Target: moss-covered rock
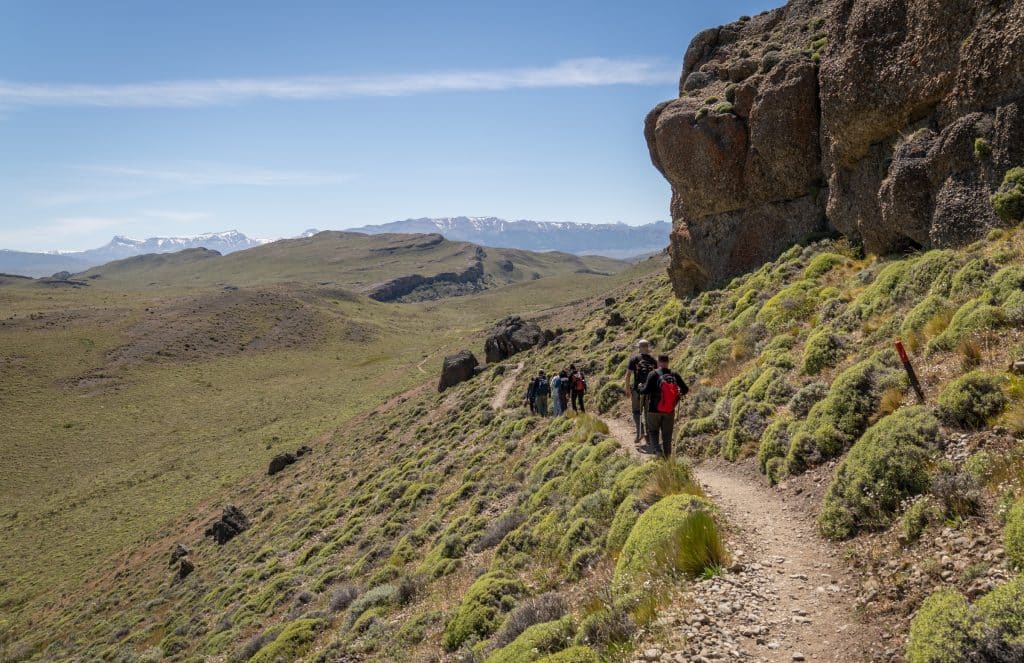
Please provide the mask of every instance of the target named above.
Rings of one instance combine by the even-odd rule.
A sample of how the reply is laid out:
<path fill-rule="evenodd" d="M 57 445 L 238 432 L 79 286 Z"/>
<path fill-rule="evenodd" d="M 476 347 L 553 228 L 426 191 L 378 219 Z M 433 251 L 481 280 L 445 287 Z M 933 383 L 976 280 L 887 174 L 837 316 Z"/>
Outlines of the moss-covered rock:
<path fill-rule="evenodd" d="M 679 494 L 663 498 L 644 512 L 634 525 L 624 545 L 615 570 L 615 581 L 620 582 L 639 577 L 657 570 L 659 553 L 671 540 L 676 529 L 688 513 L 698 510 L 713 513 L 715 508 L 708 500 L 696 496 Z"/>
<path fill-rule="evenodd" d="M 513 607 L 518 599 L 525 593 L 525 588 L 519 580 L 503 572 L 492 571 L 481 576 L 469 587 L 461 604 L 444 628 L 443 643 L 445 649 L 452 651 L 474 638 L 482 638 L 491 634 L 500 624 L 502 615 Z"/>
<path fill-rule="evenodd" d="M 938 421 L 926 408 L 918 406 L 899 410 L 871 427 L 852 448 L 838 468 L 825 498 L 819 518 L 819 525 L 826 536 L 833 539 L 847 538 L 861 529 L 882 529 L 891 524 L 903 498 L 920 494 L 928 488 L 929 478 L 927 469 L 938 434 Z"/>
<path fill-rule="evenodd" d="M 930 595 L 922 604 L 912 622 L 907 649 L 907 663 L 961 663 L 965 652 L 970 618 L 970 610 L 966 600 L 960 593 L 952 589 L 941 589 Z"/>
<path fill-rule="evenodd" d="M 989 420 L 1001 413 L 1008 403 L 1002 388 L 1005 381 L 1004 377 L 980 371 L 974 371 L 953 380 L 945 386 L 939 397 L 939 409 L 941 417 L 948 423 L 970 428 L 981 428 Z"/>

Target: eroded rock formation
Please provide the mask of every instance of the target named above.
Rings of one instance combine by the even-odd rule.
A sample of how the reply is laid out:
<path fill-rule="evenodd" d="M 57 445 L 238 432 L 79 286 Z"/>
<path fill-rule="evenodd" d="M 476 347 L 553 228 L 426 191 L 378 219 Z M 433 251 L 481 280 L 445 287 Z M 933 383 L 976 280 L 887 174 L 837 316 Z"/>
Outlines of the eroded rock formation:
<path fill-rule="evenodd" d="M 863 243 L 868 252 L 883 254 L 910 249 L 959 245 L 976 239 L 1001 223 L 987 200 L 1009 168 L 1024 163 L 1024 3 L 1007 0 L 793 0 L 784 7 L 697 34 L 686 53 L 678 98 L 658 105 L 646 119 L 645 132 L 653 163 L 672 185 L 671 278 L 681 296 L 762 264 L 795 242 L 819 232 L 837 231 Z"/>

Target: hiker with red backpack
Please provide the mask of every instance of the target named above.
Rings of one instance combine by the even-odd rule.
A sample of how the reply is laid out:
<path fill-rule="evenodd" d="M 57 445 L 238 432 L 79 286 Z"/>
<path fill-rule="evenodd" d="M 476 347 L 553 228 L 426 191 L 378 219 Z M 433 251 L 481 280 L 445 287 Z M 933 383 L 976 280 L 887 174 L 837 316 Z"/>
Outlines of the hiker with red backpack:
<path fill-rule="evenodd" d="M 648 406 L 647 420 L 648 430 L 648 444 L 652 451 L 666 458 L 671 456 L 675 414 L 675 409 L 682 397 L 689 390 L 679 374 L 669 368 L 670 356 L 663 354 L 658 356 L 658 368 L 650 373 L 642 390 L 643 394 L 647 396 Z"/>
<path fill-rule="evenodd" d="M 584 396 L 588 387 L 583 371 L 572 364 L 569 369 L 569 381 L 571 400 L 571 404 L 574 412 L 585 412 L 584 401 Z"/>
<path fill-rule="evenodd" d="M 628 363 L 625 378 L 625 392 L 630 396 L 632 412 L 636 433 L 635 444 L 639 444 L 644 437 L 645 425 L 646 394 L 641 393 L 650 373 L 657 369 L 657 361 L 654 356 L 650 354 L 650 343 L 644 339 L 640 339 L 637 343 L 638 353 L 631 358 Z"/>

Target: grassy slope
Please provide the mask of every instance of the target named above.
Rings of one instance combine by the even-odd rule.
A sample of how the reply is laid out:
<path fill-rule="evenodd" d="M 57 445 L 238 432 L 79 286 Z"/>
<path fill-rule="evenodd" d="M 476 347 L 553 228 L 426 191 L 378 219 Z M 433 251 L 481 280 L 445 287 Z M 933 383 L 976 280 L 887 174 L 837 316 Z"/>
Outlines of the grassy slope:
<path fill-rule="evenodd" d="M 0 477 L 5 498 L 0 513 L 0 604 L 5 612 L 26 612 L 41 599 L 78 585 L 83 573 L 248 476 L 263 469 L 270 455 L 311 440 L 398 392 L 436 376 L 444 354 L 465 345 L 482 346 L 482 333 L 494 320 L 510 313 L 535 313 L 609 288 L 617 279 L 592 275 L 531 281 L 467 297 L 416 304 L 385 305 L 351 296 L 336 288 L 268 282 L 297 274 L 270 271 L 266 260 L 247 262 L 256 272 L 239 277 L 240 291 L 194 285 L 131 289 L 107 279 L 87 288 L 54 288 L 13 280 L 0 290 L 0 361 L 3 367 L 0 396 L 7 432 L 3 445 L 6 461 Z M 301 275 L 317 283 L 325 279 L 310 272 Z"/>
<path fill-rule="evenodd" d="M 216 496 L 194 521 L 180 521 L 147 538 L 123 565 L 91 578 L 83 590 L 39 613 L 42 625 L 61 619 L 77 633 L 59 642 L 32 635 L 20 647 L 49 647 L 48 656 L 57 659 L 76 653 L 153 656 L 172 650 L 183 658 L 232 657 L 267 646 L 280 655 L 284 642 L 273 643 L 283 625 L 309 630 L 307 659 L 331 660 L 346 653 L 374 660 L 419 660 L 439 653 L 475 609 L 462 603 L 481 572 L 501 569 L 512 573 L 500 586 L 494 601 L 493 627 L 520 620 L 503 612 L 526 596 L 556 591 L 569 605 L 573 623 L 555 648 L 582 641 L 613 657 L 630 645 L 614 638 L 618 616 L 649 624 L 656 610 L 657 596 L 613 601 L 609 592 L 615 551 L 603 547 L 607 530 L 623 528 L 612 516 L 616 502 L 638 495 L 620 454 L 603 455 L 601 434 L 577 436 L 563 424 L 544 424 L 515 412 L 495 416 L 486 406 L 499 380 L 490 374 L 439 397 L 424 389 L 371 414 L 354 419 L 322 441 L 312 463 L 304 461 L 275 479 L 255 473 Z M 774 480 L 810 467 L 858 442 L 864 430 L 911 400 L 892 353 L 892 338 L 904 334 L 932 403 L 949 378 L 965 372 L 963 339 L 980 345 L 982 368 L 994 372 L 1020 353 L 1023 280 L 1006 279 L 1024 254 L 1024 233 L 1003 233 L 959 252 L 936 252 L 890 261 L 862 259 L 841 242 L 794 249 L 757 271 L 684 303 L 671 298 L 665 278 L 648 276 L 617 292 L 618 302 L 606 308 L 599 297 L 547 315 L 551 324 L 571 330 L 556 345 L 522 355 L 527 364 L 511 394 L 520 394 L 530 373 L 576 360 L 590 369 L 593 403 L 624 416 L 618 385 L 632 341 L 640 334 L 673 353 L 675 366 L 697 387 L 686 403 L 681 442 L 690 453 L 742 459 L 760 453 Z M 220 503 L 237 502 L 257 522 L 253 529 L 220 549 L 199 534 Z M 179 539 L 196 546 L 197 573 L 182 584 L 173 583 L 165 559 Z M 1020 474 L 1001 472 L 998 484 L 984 487 L 1011 499 L 1022 490 Z M 489 627 L 458 646 L 482 656 L 497 645 Z M 371 597 L 346 608 L 331 599 L 348 582 Z M 791 397 L 815 382 L 822 385 L 816 398 L 827 405 L 808 408 Z M 792 444 L 812 424 L 813 440 L 834 439 L 832 450 Z M 1006 424 L 1020 426 L 1019 390 L 1010 390 Z M 492 528 L 513 512 L 521 512 L 526 522 L 507 533 Z M 858 366 L 870 370 L 871 380 L 836 380 Z M 623 327 L 605 325 L 612 308 L 627 318 Z M 964 316 L 982 304 L 999 309 L 971 319 Z M 857 403 L 854 413 L 832 406 Z M 958 428 L 947 422 L 943 435 Z"/>

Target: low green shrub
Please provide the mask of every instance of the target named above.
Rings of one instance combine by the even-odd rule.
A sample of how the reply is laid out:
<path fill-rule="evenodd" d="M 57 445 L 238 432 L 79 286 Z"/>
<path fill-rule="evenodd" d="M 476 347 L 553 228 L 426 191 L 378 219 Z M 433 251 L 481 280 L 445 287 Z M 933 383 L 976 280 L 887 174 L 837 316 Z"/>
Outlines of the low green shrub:
<path fill-rule="evenodd" d="M 1002 377 L 982 371 L 974 371 L 953 380 L 947 384 L 939 396 L 939 415 L 948 423 L 970 428 L 980 428 L 1003 411 L 1008 402 L 1002 388 L 1005 381 Z"/>
<path fill-rule="evenodd" d="M 553 654 L 537 659 L 538 663 L 598 663 L 602 660 L 597 652 L 589 646 L 577 645 Z"/>
<path fill-rule="evenodd" d="M 572 644 L 574 633 L 574 627 L 570 618 L 565 617 L 554 621 L 536 624 L 527 628 L 509 644 L 497 650 L 485 659 L 485 663 L 515 663 L 535 661 L 544 656 L 561 650 Z"/>
<path fill-rule="evenodd" d="M 911 624 L 909 639 L 907 647 L 907 663 L 958 663 L 964 659 L 970 616 L 970 609 L 964 597 L 955 589 L 940 589 L 929 596 L 921 605 Z"/>
<path fill-rule="evenodd" d="M 980 644 L 979 650 L 992 645 L 991 649 L 1012 650 L 1016 657 L 1002 660 L 1024 660 L 1024 575 L 1019 575 L 1014 579 L 994 589 L 976 601 L 974 605 L 975 621 L 972 631 L 974 641 Z"/>
<path fill-rule="evenodd" d="M 911 542 L 917 541 L 928 526 L 933 523 L 940 522 L 943 514 L 936 504 L 927 496 L 923 496 L 913 502 L 904 513 L 900 521 L 901 534 L 906 541 Z"/>
<path fill-rule="evenodd" d="M 660 551 L 665 550 L 675 535 L 677 527 L 682 524 L 689 513 L 696 511 L 714 513 L 714 507 L 707 499 L 691 495 L 677 494 L 665 497 L 645 511 L 639 518 L 633 527 L 624 545 L 615 570 L 615 581 L 619 583 L 659 570 L 657 557 Z"/>
<path fill-rule="evenodd" d="M 610 553 L 616 553 L 622 549 L 635 523 L 646 508 L 646 504 L 640 500 L 639 496 L 629 495 L 619 505 L 606 536 L 605 549 Z"/>
<path fill-rule="evenodd" d="M 775 295 L 765 302 L 757 316 L 757 321 L 763 324 L 770 332 L 777 333 L 784 332 L 795 324 L 802 324 L 809 320 L 817 308 L 819 287 L 811 281 L 799 281 L 782 289 Z"/>
<path fill-rule="evenodd" d="M 1004 545 L 1007 556 L 1017 568 L 1024 570 L 1024 499 L 1018 499 L 1008 512 L 1004 532 Z"/>
<path fill-rule="evenodd" d="M 758 451 L 758 464 L 762 473 L 768 474 L 768 465 L 771 460 L 784 458 L 789 447 L 790 439 L 790 431 L 793 425 L 793 418 L 786 416 L 778 416 L 770 423 L 762 435 Z M 773 477 L 769 477 L 770 481 L 774 485 Z"/>
<path fill-rule="evenodd" d="M 866 428 L 870 419 L 877 409 L 881 394 L 886 388 L 900 384 L 905 379 L 895 367 L 898 361 L 894 352 L 883 352 L 843 370 L 834 380 L 827 397 L 814 405 L 810 410 L 806 419 L 794 429 L 786 459 L 786 471 L 791 474 L 800 474 L 808 467 L 839 455 L 852 444 Z"/>
<path fill-rule="evenodd" d="M 953 349 L 965 338 L 972 333 L 998 330 L 1006 324 L 1006 315 L 1002 308 L 988 304 L 986 296 L 970 300 L 962 305 L 955 313 L 943 332 L 931 340 L 928 346 L 929 350 L 936 351 L 949 351 Z"/>
<path fill-rule="evenodd" d="M 849 263 L 849 258 L 840 254 L 828 252 L 824 252 L 817 255 L 809 262 L 802 275 L 804 279 L 815 279 L 829 272 L 837 266 Z"/>
<path fill-rule="evenodd" d="M 516 602 L 525 592 L 525 588 L 519 580 L 503 572 L 493 571 L 480 576 L 468 589 L 459 608 L 445 626 L 442 640 L 444 648 L 449 651 L 453 651 L 474 638 L 483 638 L 491 634 L 500 624 L 503 614 L 513 608 Z"/>
<path fill-rule="evenodd" d="M 987 260 L 977 258 L 969 261 L 956 273 L 951 282 L 950 295 L 955 299 L 961 300 L 968 297 L 976 296 L 986 284 L 990 277 L 993 268 Z"/>
<path fill-rule="evenodd" d="M 289 623 L 274 640 L 259 650 L 249 661 L 253 663 L 267 663 L 290 662 L 298 659 L 308 652 L 317 637 L 317 633 L 326 623 L 319 619 L 304 618 Z"/>
<path fill-rule="evenodd" d="M 1015 167 L 1006 172 L 1002 183 L 998 190 L 990 197 L 990 202 L 996 212 L 1004 221 L 1011 222 L 1024 220 L 1024 167 Z"/>
<path fill-rule="evenodd" d="M 902 500 L 923 493 L 929 486 L 928 465 L 932 455 L 930 448 L 935 445 L 938 433 L 938 421 L 925 407 L 918 406 L 901 409 L 869 428 L 852 448 L 838 468 L 824 500 L 818 523 L 824 535 L 832 539 L 845 539 L 862 529 L 884 529 L 891 524 Z"/>
<path fill-rule="evenodd" d="M 616 404 L 622 400 L 624 394 L 622 386 L 619 381 L 611 381 L 598 390 L 596 398 L 596 405 L 599 413 L 603 414 L 611 410 Z"/>
<path fill-rule="evenodd" d="M 810 335 L 804 347 L 802 371 L 808 375 L 816 375 L 825 369 L 836 365 L 841 358 L 843 345 L 841 339 L 837 336 L 826 326 L 817 330 Z"/>

